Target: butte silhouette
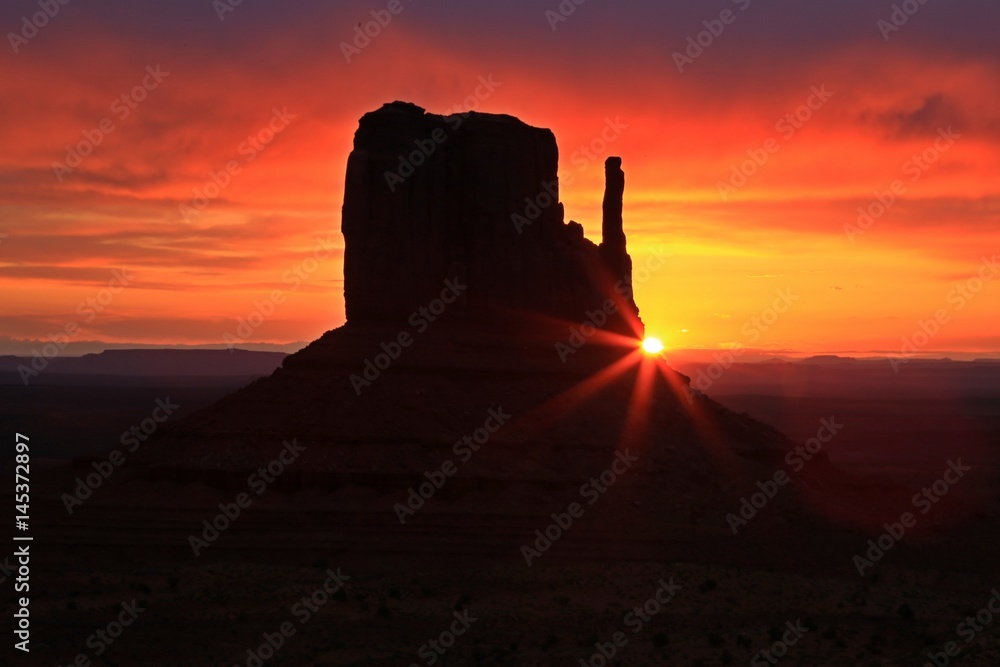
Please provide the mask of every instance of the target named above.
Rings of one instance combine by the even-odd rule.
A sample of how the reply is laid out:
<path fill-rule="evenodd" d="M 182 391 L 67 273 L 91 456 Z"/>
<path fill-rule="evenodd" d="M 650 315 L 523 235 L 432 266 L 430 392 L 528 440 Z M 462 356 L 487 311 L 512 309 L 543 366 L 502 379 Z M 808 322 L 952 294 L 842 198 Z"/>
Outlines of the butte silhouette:
<path fill-rule="evenodd" d="M 619 157 L 607 158 L 601 244 L 589 242 L 581 225 L 565 219 L 559 196 L 557 144 L 552 131 L 532 127 L 511 116 L 480 113 L 440 116 L 408 103 L 394 102 L 362 116 L 347 164 L 343 210 L 345 323 L 284 360 L 282 368 L 173 426 L 145 458 L 141 476 L 241 490 L 249 473 L 271 461 L 292 438 L 305 450 L 272 485 L 277 494 L 310 494 L 307 509 L 322 508 L 337 530 L 323 537 L 328 546 L 513 554 L 573 501 L 587 509 L 553 550 L 653 554 L 665 543 L 711 519 L 715 531 L 726 532 L 725 515 L 739 508 L 739 498 L 771 475 L 793 443 L 766 425 L 735 414 L 695 390 L 659 356 L 644 355 L 639 347 L 643 331 L 632 293 L 632 267 L 621 217 L 625 180 Z M 783 492 L 767 510 L 771 517 L 798 512 L 798 492 Z M 826 465 L 817 464 L 796 482 L 802 492 Z"/>

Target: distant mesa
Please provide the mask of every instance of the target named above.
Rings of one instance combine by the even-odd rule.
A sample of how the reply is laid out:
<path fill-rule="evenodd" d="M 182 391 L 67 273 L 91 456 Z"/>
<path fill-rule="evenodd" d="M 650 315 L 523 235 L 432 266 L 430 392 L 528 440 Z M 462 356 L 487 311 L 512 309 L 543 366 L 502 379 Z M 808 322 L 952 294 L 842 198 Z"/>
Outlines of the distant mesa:
<path fill-rule="evenodd" d="M 511 116 L 472 112 L 447 116 L 430 114 L 414 104 L 394 102 L 362 116 L 348 161 L 342 222 L 345 245 L 344 293 L 348 323 L 400 321 L 441 292 L 444 281 L 456 279 L 468 287 L 454 315 L 470 322 L 505 324 L 540 315 L 579 323 L 587 312 L 611 297 L 621 302 L 623 313 L 605 328 L 642 335 L 631 288 L 632 270 L 622 222 L 622 200 L 625 182 L 619 157 L 607 159 L 601 246 L 585 239 L 581 225 L 564 220 L 564 205 L 559 201 L 558 152 L 552 131 L 533 127 Z"/>
<path fill-rule="evenodd" d="M 33 382 L 46 383 L 58 375 L 105 376 L 104 381 L 112 377 L 129 377 L 162 378 L 183 376 L 196 377 L 254 377 L 269 373 L 288 355 L 283 352 L 251 352 L 243 350 L 180 349 L 111 349 L 79 356 L 64 356 L 52 358 L 45 374 Z M 0 372 L 17 373 L 20 366 L 30 357 L 0 356 Z"/>

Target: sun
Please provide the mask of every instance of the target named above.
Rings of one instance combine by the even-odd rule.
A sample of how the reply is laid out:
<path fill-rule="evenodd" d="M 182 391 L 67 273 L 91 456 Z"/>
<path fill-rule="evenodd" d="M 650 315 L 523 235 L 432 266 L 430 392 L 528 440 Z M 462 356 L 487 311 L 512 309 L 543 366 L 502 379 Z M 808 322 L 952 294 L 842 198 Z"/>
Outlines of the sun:
<path fill-rule="evenodd" d="M 653 337 L 650 337 L 643 340 L 641 345 L 642 349 L 646 354 L 653 355 L 661 353 L 664 349 L 663 343 L 657 338 Z"/>

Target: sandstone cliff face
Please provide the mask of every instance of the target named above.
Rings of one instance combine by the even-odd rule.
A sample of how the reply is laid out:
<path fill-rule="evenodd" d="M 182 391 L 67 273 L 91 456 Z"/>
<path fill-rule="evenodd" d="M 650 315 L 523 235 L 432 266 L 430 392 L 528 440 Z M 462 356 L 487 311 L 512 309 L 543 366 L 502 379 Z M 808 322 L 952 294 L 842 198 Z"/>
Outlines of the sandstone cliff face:
<path fill-rule="evenodd" d="M 342 228 L 345 238 L 345 300 L 349 323 L 402 321 L 441 292 L 446 280 L 456 280 L 469 287 L 454 308 L 463 319 L 499 324 L 527 318 L 556 318 L 575 323 L 613 294 L 616 281 L 629 287 L 618 299 L 631 316 L 633 334 L 638 322 L 631 294 L 631 262 L 626 252 L 621 217 L 621 201 L 624 179 L 617 157 L 608 162 L 609 187 L 604 204 L 603 244 L 599 248 L 583 237 L 583 227 L 565 221 L 557 183 L 558 151 L 552 131 L 532 127 L 511 116 L 476 113 L 442 116 L 429 114 L 415 105 L 395 102 L 362 117 L 348 162 Z M 607 328 L 627 331 L 623 318 L 614 318 Z"/>

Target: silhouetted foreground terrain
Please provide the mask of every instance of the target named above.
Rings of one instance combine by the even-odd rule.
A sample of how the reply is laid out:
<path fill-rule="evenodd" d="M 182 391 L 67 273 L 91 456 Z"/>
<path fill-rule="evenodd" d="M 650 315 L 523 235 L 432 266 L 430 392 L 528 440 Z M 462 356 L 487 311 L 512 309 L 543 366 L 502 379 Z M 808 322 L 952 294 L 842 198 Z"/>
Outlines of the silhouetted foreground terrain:
<path fill-rule="evenodd" d="M 482 554 L 476 537 L 491 525 L 455 492 L 423 509 L 458 513 L 452 526 L 421 525 L 419 515 L 403 529 L 391 509 L 417 477 L 379 493 L 357 488 L 335 490 L 275 488 L 255 500 L 234 525 L 196 559 L 186 540 L 219 503 L 231 503 L 235 494 L 221 484 L 156 482 L 141 503 L 126 499 L 149 483 L 129 481 L 129 460 L 70 516 L 58 498 L 93 468 L 90 460 L 33 470 L 45 493 L 36 516 L 46 519 L 37 554 L 36 650 L 62 665 L 87 648 L 86 638 L 116 617 L 121 601 L 139 600 L 148 610 L 102 657 L 107 665 L 162 664 L 148 659 L 152 647 L 175 664 L 246 664 L 246 650 L 287 619 L 296 622 L 297 632 L 268 664 L 304 665 L 425 664 L 417 652 L 426 641 L 446 629 L 454 606 L 462 600 L 478 619 L 439 664 L 571 664 L 622 629 L 630 641 L 617 659 L 626 664 L 723 664 L 727 653 L 736 665 L 772 643 L 769 633 L 798 618 L 814 626 L 783 660 L 784 664 L 924 664 L 927 652 L 957 640 L 968 664 L 991 664 L 998 646 L 988 631 L 967 645 L 955 626 L 986 605 L 996 577 L 996 469 L 980 456 L 962 489 L 978 499 L 965 516 L 942 505 L 922 520 L 922 529 L 889 552 L 877 568 L 860 577 L 850 561 L 878 533 L 877 528 L 816 529 L 811 522 L 768 524 L 772 507 L 734 537 L 723 518 L 736 504 L 699 517 L 693 530 L 688 507 L 652 508 L 663 519 L 654 553 L 647 535 L 630 541 L 580 523 L 529 569 L 518 551 L 545 517 L 505 526 L 503 547 Z M 758 416 L 751 403 L 810 438 L 822 417 L 834 415 L 846 426 L 828 446 L 835 461 L 850 450 L 849 468 L 876 480 L 899 480 L 901 469 L 919 474 L 867 508 L 871 522 L 895 520 L 922 486 L 938 478 L 929 462 L 953 457 L 962 440 L 930 439 L 919 460 L 905 460 L 909 438 L 893 438 L 921 418 L 938 437 L 967 422 L 979 440 L 997 429 L 997 418 L 981 411 L 998 403 L 968 386 L 965 402 L 938 400 L 956 419 L 941 423 L 905 375 L 881 392 L 881 400 L 856 399 L 815 387 L 848 387 L 858 368 L 826 367 L 818 384 L 772 373 L 752 386 L 763 394 L 719 397 Z M 87 376 L 70 377 L 71 387 L 54 374 L 16 405 L 5 401 L 1 419 L 12 425 L 30 414 L 69 414 L 68 421 L 37 419 L 33 442 L 79 446 L 72 424 L 95 435 L 88 454 L 120 447 L 117 435 L 150 414 L 157 397 L 169 395 L 187 411 L 201 408 L 232 389 L 233 379 L 220 380 L 201 397 L 164 379 L 103 376 L 98 387 L 85 386 Z M 290 608 L 325 581 L 324 569 L 339 567 L 352 576 L 347 588 L 300 628 Z M 636 635 L 622 622 L 626 612 L 655 593 L 659 578 L 672 576 L 686 588 Z M 969 366 L 953 363 L 953 374 L 937 369 L 934 386 L 958 387 Z M 724 392 L 733 381 L 759 369 L 733 366 L 714 388 Z M 539 511 L 560 511 L 566 503 L 554 502 Z M 752 478 L 736 492 L 754 491 Z M 447 483 L 462 486 L 462 472 Z"/>

